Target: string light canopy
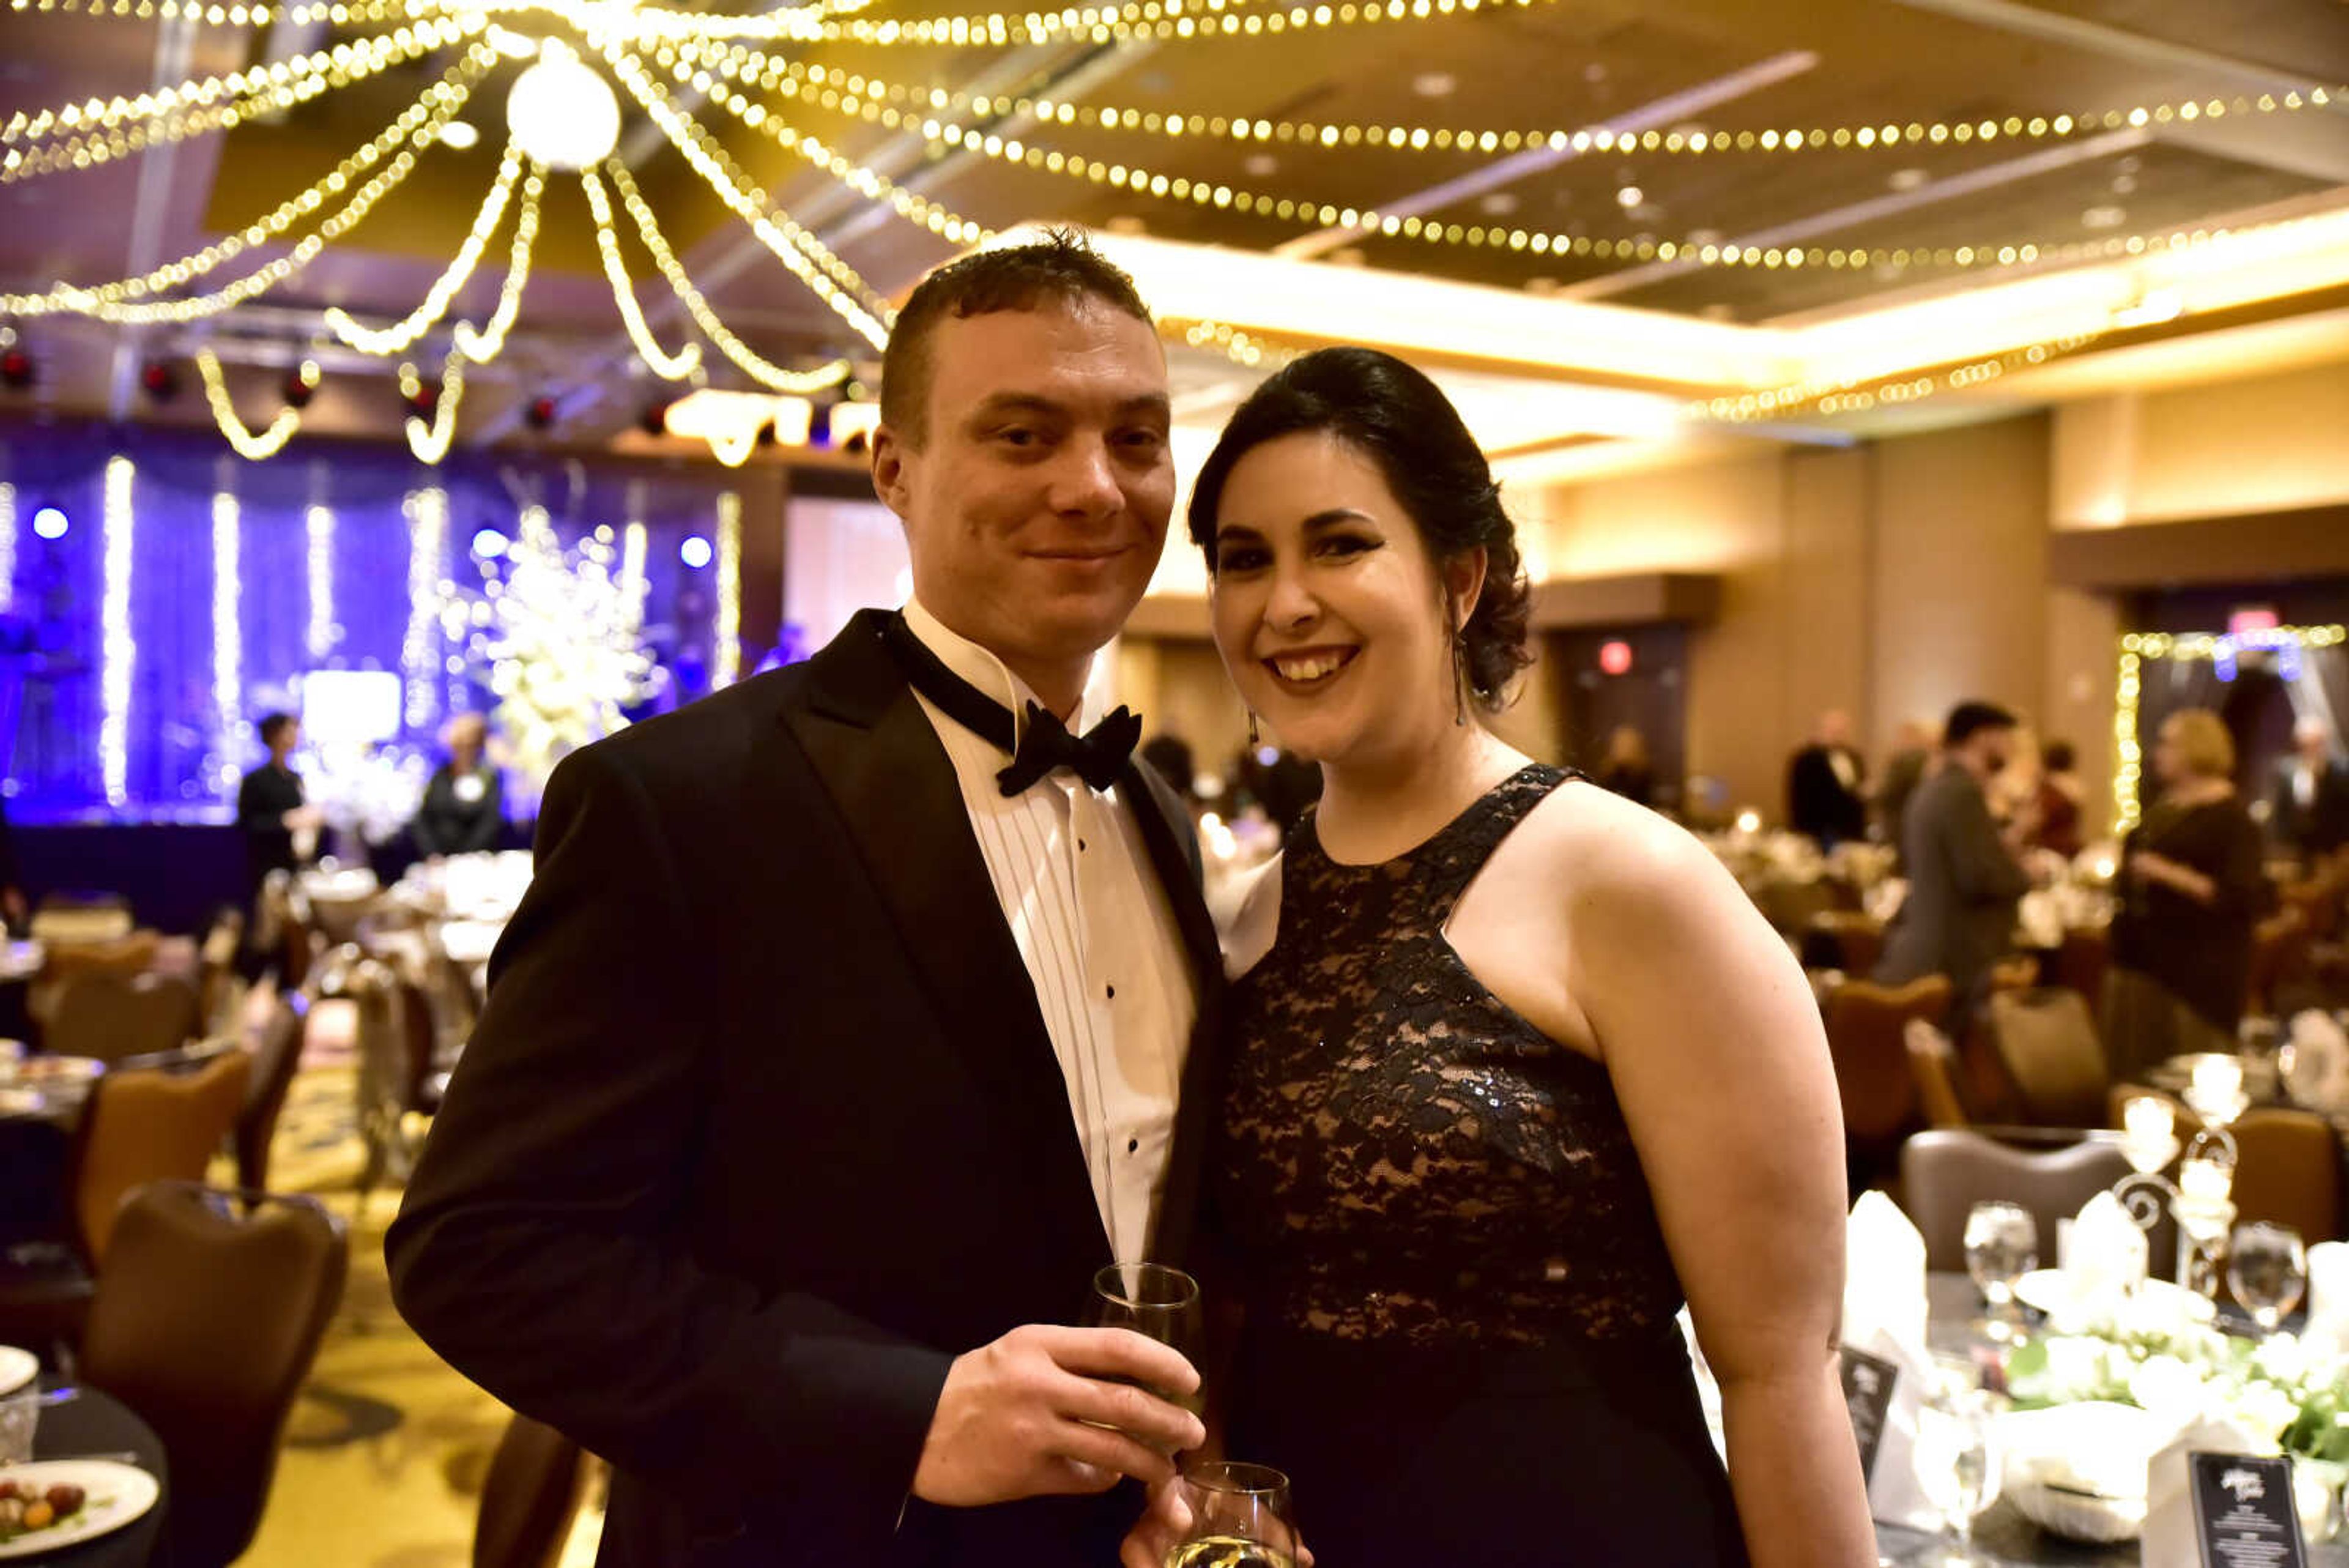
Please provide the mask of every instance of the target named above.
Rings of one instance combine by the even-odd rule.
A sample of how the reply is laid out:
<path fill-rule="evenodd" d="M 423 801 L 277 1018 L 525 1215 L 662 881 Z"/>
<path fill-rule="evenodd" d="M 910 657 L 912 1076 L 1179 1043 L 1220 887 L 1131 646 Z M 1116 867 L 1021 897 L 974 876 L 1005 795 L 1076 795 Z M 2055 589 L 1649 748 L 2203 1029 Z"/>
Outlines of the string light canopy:
<path fill-rule="evenodd" d="M 1066 151 L 1045 141 L 1057 128 L 1133 134 L 1146 140 L 1368 148 L 1392 153 L 1557 151 L 1646 157 L 1765 156 L 2073 138 L 2119 129 L 2329 109 L 2349 87 L 1967 120 L 1658 131 L 1600 125 L 1507 128 L 1313 122 L 968 92 L 798 61 L 787 51 L 823 42 L 891 48 L 1253 38 L 1543 7 L 1558 0 L 1128 0 L 1055 10 L 877 18 L 861 15 L 869 0 L 826 0 L 771 10 L 693 9 L 601 0 L 305 0 L 288 5 L 199 0 L 8 0 L 14 11 L 172 19 L 250 29 L 284 23 L 380 29 L 362 37 L 230 74 L 16 114 L 0 125 L 0 183 L 87 169 L 285 111 L 436 53 L 460 51 L 437 81 L 331 172 L 243 229 L 132 277 L 0 296 L 0 316 L 78 315 L 121 326 L 192 323 L 227 314 L 285 286 L 362 224 L 433 146 L 472 126 L 458 118 L 501 61 L 525 64 L 503 101 L 505 146 L 462 242 L 413 310 L 388 323 L 330 309 L 326 325 L 350 349 L 384 358 L 405 355 L 438 332 L 511 219 L 503 286 L 487 319 L 454 323 L 428 408 L 419 370 L 402 364 L 410 448 L 428 463 L 441 460 L 457 436 L 468 367 L 497 358 L 520 315 L 549 186 L 575 181 L 594 223 L 599 256 L 628 341 L 654 377 L 706 384 L 714 354 L 768 393 L 799 398 L 847 379 L 847 358 L 802 369 L 778 364 L 750 348 L 694 284 L 619 149 L 626 113 L 639 113 L 767 251 L 868 347 L 883 346 L 895 314 L 887 298 L 771 197 L 698 115 L 709 102 L 878 207 L 956 245 L 987 244 L 999 231 L 895 182 L 792 123 L 793 109 L 834 112 L 919 137 L 927 145 L 1155 199 L 1451 247 L 1726 268 L 1975 269 L 2143 254 L 2229 238 L 2220 228 L 2068 243 L 1918 246 L 1751 246 L 1642 235 L 1606 237 L 1362 210 L 1295 191 L 1255 191 Z M 1733 421 L 1873 406 L 2003 373 L 2004 356 L 1919 380 L 1821 384 L 1690 405 L 1694 416 Z M 299 430 L 303 410 L 289 402 L 256 430 L 234 410 L 216 357 L 198 353 L 208 404 L 233 452 L 252 460 L 275 455 Z M 622 214 L 692 328 L 674 345 L 662 342 L 637 298 L 622 245 Z M 1242 329 L 1196 318 L 1164 324 L 1169 337 L 1254 368 L 1282 352 Z M 283 245 L 283 253 L 215 283 L 258 249 Z"/>
<path fill-rule="evenodd" d="M 2115 729 L 2116 763 L 2113 784 L 2116 832 L 2126 832 L 2142 819 L 2141 791 L 2144 766 L 2139 728 L 2143 692 L 2143 662 L 2150 659 L 2212 661 L 2222 680 L 2232 680 L 2241 654 L 2258 649 L 2276 655 L 2287 680 L 2296 675 L 2302 656 L 2309 650 L 2340 647 L 2349 642 L 2349 627 L 2328 625 L 2314 627 L 2261 627 L 2224 634 L 2131 633 L 2119 639 Z"/>

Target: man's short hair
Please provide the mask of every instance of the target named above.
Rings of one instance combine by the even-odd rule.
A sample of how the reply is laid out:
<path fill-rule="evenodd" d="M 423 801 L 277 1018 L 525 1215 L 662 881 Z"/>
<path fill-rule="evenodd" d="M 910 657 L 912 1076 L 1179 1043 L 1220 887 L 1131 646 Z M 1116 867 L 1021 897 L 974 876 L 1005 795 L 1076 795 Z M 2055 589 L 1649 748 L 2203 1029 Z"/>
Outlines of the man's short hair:
<path fill-rule="evenodd" d="M 259 721 L 258 732 L 264 744 L 274 745 L 280 732 L 297 722 L 295 715 L 281 711 L 268 712 Z"/>
<path fill-rule="evenodd" d="M 1958 704 L 1951 711 L 1944 726 L 1943 742 L 1946 747 L 1953 748 L 1962 745 L 1975 734 L 1986 730 L 2016 728 L 2019 721 L 2013 713 L 1995 704 L 1978 701 L 1967 701 Z"/>
<path fill-rule="evenodd" d="M 926 439 L 927 399 L 933 373 L 932 342 L 942 320 L 1097 299 L 1148 326 L 1154 324 L 1130 275 L 1093 251 L 1078 231 L 1055 227 L 1035 242 L 973 253 L 934 270 L 915 288 L 897 316 L 882 361 L 881 419 L 903 441 L 917 449 Z"/>

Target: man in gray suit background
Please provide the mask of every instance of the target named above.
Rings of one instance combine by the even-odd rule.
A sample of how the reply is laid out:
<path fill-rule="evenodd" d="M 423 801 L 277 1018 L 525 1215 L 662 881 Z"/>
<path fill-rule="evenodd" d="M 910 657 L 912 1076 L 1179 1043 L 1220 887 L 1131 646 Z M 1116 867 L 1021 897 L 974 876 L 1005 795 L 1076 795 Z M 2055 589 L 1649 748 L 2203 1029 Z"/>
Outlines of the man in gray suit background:
<path fill-rule="evenodd" d="M 1895 986 L 1934 972 L 1949 975 L 1953 986 L 1953 1018 L 1963 1019 L 1978 1001 L 1993 962 L 2010 948 L 2019 898 L 2033 884 L 2019 857 L 2030 824 L 2019 821 L 2001 830 L 1988 806 L 1984 785 L 2007 765 L 2018 721 L 2013 713 L 1988 702 L 1965 701 L 1951 710 L 1944 728 L 1941 767 L 1917 788 L 1906 809 L 1901 848 L 1910 892 L 1888 933 L 1885 952 L 1872 978 Z"/>

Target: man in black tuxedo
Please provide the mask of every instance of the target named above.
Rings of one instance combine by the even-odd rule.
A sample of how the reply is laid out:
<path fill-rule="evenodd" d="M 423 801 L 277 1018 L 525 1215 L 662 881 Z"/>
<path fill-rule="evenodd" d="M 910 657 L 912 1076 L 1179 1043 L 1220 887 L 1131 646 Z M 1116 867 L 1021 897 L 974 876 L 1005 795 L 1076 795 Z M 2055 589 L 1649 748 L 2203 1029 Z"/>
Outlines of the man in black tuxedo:
<path fill-rule="evenodd" d="M 2333 753 L 2329 727 L 2320 720 L 2301 721 L 2294 728 L 2294 754 L 2278 764 L 2271 797 L 2269 826 L 2276 841 L 2309 859 L 2329 854 L 2349 841 L 2349 772 Z"/>
<path fill-rule="evenodd" d="M 1838 710 L 1822 714 L 1811 743 L 1796 752 L 1789 762 L 1786 784 L 1788 826 L 1794 831 L 1813 836 L 1824 850 L 1832 850 L 1839 841 L 1865 838 L 1868 816 L 1865 764 L 1858 752 L 1850 744 L 1850 717 Z"/>
<path fill-rule="evenodd" d="M 1140 722 L 1122 710 L 1092 729 L 1088 672 L 1139 598 L 1160 554 L 1174 492 L 1164 354 L 1132 282 L 1071 239 L 1059 238 L 957 261 L 914 291 L 886 351 L 874 483 L 906 526 L 915 596 L 905 614 L 864 611 L 823 652 L 581 750 L 555 772 L 538 824 L 536 877 L 492 960 L 490 996 L 387 1242 L 396 1301 L 409 1320 L 457 1369 L 615 1464 L 600 1563 L 615 1568 L 1106 1568 L 1149 1483 L 1205 1435 L 1194 1416 L 1147 1389 L 1188 1394 L 1197 1376 L 1181 1355 L 1123 1329 L 1077 1328 L 1095 1271 L 1115 1260 L 1184 1258 L 1196 1191 L 1219 966 L 1181 807 L 1128 759 Z"/>

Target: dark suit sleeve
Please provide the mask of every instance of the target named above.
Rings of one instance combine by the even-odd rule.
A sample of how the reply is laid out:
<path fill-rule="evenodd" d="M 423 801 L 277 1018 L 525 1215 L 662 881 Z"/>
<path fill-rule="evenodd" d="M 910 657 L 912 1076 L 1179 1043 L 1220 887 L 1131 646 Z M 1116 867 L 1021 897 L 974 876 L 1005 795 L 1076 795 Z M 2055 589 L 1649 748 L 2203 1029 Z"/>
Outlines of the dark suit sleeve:
<path fill-rule="evenodd" d="M 449 845 L 440 822 L 443 812 L 442 787 L 446 770 L 437 770 L 429 780 L 410 827 L 410 836 L 416 851 L 421 857 L 429 857 L 449 853 Z"/>
<path fill-rule="evenodd" d="M 951 1358 L 894 1337 L 811 1295 L 773 1294 L 703 1265 L 688 1241 L 688 1188 L 714 1085 L 694 921 L 649 795 L 632 775 L 592 749 L 568 758 L 551 781 L 539 823 L 536 878 L 495 952 L 489 999 L 386 1241 L 395 1302 L 433 1349 L 490 1392 L 670 1494 L 705 1534 L 725 1537 L 754 1519 L 851 1563 L 879 1560 L 895 1528 Z"/>
<path fill-rule="evenodd" d="M 2018 898 L 2032 888 L 2031 877 L 2003 842 L 1982 791 L 1968 789 L 1951 792 L 1949 846 L 1951 877 L 1957 891 L 1971 903 L 1997 903 Z"/>
<path fill-rule="evenodd" d="M 491 767 L 484 772 L 485 795 L 469 817 L 456 847 L 458 852 L 474 853 L 495 850 L 502 836 L 504 819 L 502 771 Z"/>

